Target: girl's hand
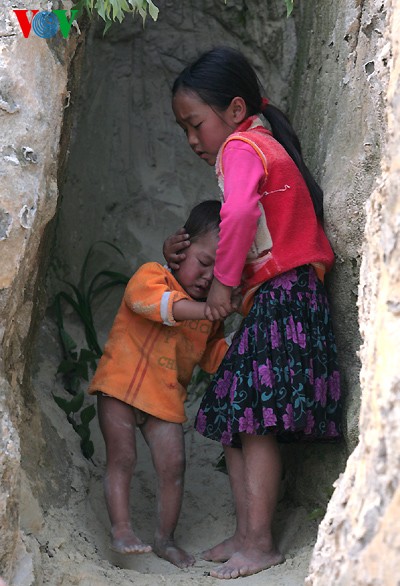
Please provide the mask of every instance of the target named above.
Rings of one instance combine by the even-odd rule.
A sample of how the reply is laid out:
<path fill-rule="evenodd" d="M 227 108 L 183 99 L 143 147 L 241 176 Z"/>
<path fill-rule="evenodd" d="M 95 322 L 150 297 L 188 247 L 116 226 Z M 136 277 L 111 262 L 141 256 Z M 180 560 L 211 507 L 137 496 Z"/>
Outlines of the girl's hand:
<path fill-rule="evenodd" d="M 180 262 L 184 260 L 187 256 L 181 251 L 191 245 L 190 244 L 189 235 L 185 232 L 184 228 L 180 228 L 176 233 L 168 237 L 165 241 L 163 247 L 163 254 L 166 260 L 169 267 L 173 270 L 178 270 Z"/>
<path fill-rule="evenodd" d="M 211 321 L 223 319 L 235 311 L 235 309 L 232 305 L 231 300 L 232 287 L 225 286 L 214 277 L 214 278 L 209 291 L 206 303 L 205 313 L 205 317 Z"/>

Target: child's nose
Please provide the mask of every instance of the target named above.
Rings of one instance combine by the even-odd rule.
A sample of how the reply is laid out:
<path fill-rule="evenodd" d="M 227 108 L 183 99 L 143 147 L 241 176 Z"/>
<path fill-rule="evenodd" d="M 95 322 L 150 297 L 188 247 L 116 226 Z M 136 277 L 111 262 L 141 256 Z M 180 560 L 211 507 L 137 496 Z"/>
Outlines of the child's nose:
<path fill-rule="evenodd" d="M 194 131 L 189 129 L 187 135 L 188 141 L 190 146 L 193 148 L 198 144 L 198 140 Z"/>
<path fill-rule="evenodd" d="M 211 281 L 213 276 L 213 267 L 210 267 L 206 269 L 204 273 L 204 277 L 207 281 Z"/>

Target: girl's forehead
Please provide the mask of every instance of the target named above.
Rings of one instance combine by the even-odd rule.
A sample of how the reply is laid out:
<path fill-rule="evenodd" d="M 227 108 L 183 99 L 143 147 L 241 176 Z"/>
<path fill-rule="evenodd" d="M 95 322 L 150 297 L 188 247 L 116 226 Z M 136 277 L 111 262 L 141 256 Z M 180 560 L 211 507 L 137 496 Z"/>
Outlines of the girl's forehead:
<path fill-rule="evenodd" d="M 205 104 L 199 94 L 194 90 L 187 88 L 181 87 L 183 88 L 178 89 L 176 93 L 175 93 L 173 97 L 173 101 L 180 101 L 192 103 L 191 102 L 202 104 Z"/>
<path fill-rule="evenodd" d="M 191 91 L 182 90 L 178 90 L 178 92 L 173 96 L 172 101 L 172 106 L 175 113 L 183 120 L 195 114 L 200 110 L 206 108 L 208 109 L 209 107 L 195 92 Z"/>

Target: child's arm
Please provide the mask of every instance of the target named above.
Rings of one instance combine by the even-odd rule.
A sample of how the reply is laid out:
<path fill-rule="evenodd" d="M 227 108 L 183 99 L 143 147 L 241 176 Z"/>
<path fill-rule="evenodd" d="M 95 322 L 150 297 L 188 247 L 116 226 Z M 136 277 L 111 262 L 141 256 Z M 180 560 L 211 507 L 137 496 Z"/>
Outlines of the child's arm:
<path fill-rule="evenodd" d="M 173 303 L 172 312 L 175 321 L 194 320 L 206 319 L 205 313 L 206 303 L 198 301 L 194 301 L 187 299 L 182 299 Z"/>
<path fill-rule="evenodd" d="M 189 235 L 185 232 L 184 228 L 180 228 L 176 233 L 168 237 L 165 241 L 163 247 L 163 254 L 166 260 L 169 267 L 174 270 L 178 270 L 180 262 L 186 258 L 186 256 L 183 251 L 186 248 L 190 245 Z"/>
<path fill-rule="evenodd" d="M 218 319 L 225 319 L 222 317 L 207 317 L 207 302 L 194 301 L 185 299 L 182 299 L 173 303 L 172 313 L 175 321 L 193 320 L 204 319 L 209 319 L 210 321 L 214 321 Z M 235 287 L 232 294 L 231 301 L 225 312 L 225 317 L 238 310 L 241 298 Z"/>
<path fill-rule="evenodd" d="M 146 319 L 162 323 L 169 326 L 177 326 L 181 321 L 205 319 L 205 309 L 206 303 L 192 300 L 186 292 L 177 290 L 172 287 L 174 280 L 170 273 L 158 263 L 147 263 L 141 266 L 128 283 L 124 296 L 124 301 L 130 310 L 142 316 Z"/>

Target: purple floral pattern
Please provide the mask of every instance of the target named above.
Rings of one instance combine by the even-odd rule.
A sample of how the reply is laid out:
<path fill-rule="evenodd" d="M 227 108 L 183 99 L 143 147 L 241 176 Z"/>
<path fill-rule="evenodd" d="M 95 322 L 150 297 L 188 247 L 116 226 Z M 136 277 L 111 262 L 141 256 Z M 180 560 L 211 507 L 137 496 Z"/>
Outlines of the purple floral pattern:
<path fill-rule="evenodd" d="M 315 379 L 315 401 L 320 402 L 322 407 L 326 407 L 327 395 L 327 386 L 326 381 L 323 377 L 319 377 Z"/>
<path fill-rule="evenodd" d="M 286 411 L 283 415 L 284 429 L 293 431 L 295 430 L 294 417 L 293 406 L 289 402 L 286 406 Z"/>
<path fill-rule="evenodd" d="M 201 434 L 203 434 L 206 428 L 207 419 L 202 409 L 200 409 L 197 415 L 197 431 Z"/>
<path fill-rule="evenodd" d="M 299 321 L 295 324 L 294 320 L 292 316 L 290 316 L 287 323 L 286 328 L 286 335 L 288 340 L 293 340 L 293 342 L 297 343 L 301 348 L 305 348 L 306 344 L 306 337 L 303 331 L 303 326 Z"/>
<path fill-rule="evenodd" d="M 244 411 L 244 416 L 239 418 L 239 432 L 245 432 L 249 434 L 254 434 L 261 424 L 255 420 L 253 410 L 250 408 L 246 408 Z"/>
<path fill-rule="evenodd" d="M 233 377 L 232 372 L 231 372 L 227 370 L 224 373 L 223 378 L 219 379 L 216 386 L 215 393 L 217 398 L 220 399 L 224 398 L 228 393 L 230 388 L 231 381 Z"/>
<path fill-rule="evenodd" d="M 242 355 L 248 350 L 248 329 L 246 328 L 245 327 L 238 347 L 238 353 Z"/>
<path fill-rule="evenodd" d="M 259 366 L 258 371 L 260 376 L 261 382 L 264 385 L 271 388 L 273 387 L 274 378 L 271 361 L 268 358 L 265 365 L 263 365 Z"/>
<path fill-rule="evenodd" d="M 340 376 L 338 371 L 334 371 L 328 380 L 328 385 L 329 393 L 332 399 L 336 401 L 340 399 L 341 394 L 340 385 Z"/>
<path fill-rule="evenodd" d="M 239 445 L 241 433 L 262 435 L 273 432 L 281 441 L 304 440 L 335 440 L 341 437 L 341 397 L 340 378 L 337 364 L 336 347 L 325 289 L 311 266 L 303 266 L 267 281 L 259 288 L 252 308 L 233 340 L 232 344 L 204 396 L 196 420 L 196 428 L 200 433 L 225 445 Z"/>
<path fill-rule="evenodd" d="M 277 419 L 275 414 L 272 408 L 267 408 L 263 407 L 263 418 L 264 426 L 267 427 L 273 427 L 277 424 Z"/>

